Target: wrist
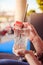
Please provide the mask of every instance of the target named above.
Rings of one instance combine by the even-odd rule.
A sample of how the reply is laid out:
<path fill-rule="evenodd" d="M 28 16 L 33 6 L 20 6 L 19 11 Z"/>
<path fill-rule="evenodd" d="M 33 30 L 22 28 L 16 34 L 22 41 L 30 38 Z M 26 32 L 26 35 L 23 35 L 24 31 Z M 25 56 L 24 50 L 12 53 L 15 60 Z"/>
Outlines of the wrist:
<path fill-rule="evenodd" d="M 33 53 L 34 52 L 30 53 L 29 53 L 25 55 L 25 57 L 29 64 L 31 65 L 35 64 L 33 65 L 40 65 L 39 61 L 38 60 Z"/>

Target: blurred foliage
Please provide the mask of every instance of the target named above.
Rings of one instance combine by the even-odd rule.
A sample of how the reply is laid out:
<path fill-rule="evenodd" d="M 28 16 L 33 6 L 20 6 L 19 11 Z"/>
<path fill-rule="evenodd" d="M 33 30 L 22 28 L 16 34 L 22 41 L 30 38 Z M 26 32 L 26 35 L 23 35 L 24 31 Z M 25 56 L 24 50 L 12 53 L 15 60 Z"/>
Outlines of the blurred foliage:
<path fill-rule="evenodd" d="M 31 11 L 27 11 L 27 16 L 29 16 L 31 14 L 37 12 L 34 10 L 29 10 Z"/>
<path fill-rule="evenodd" d="M 39 7 L 43 12 L 43 6 L 39 6 Z"/>
<path fill-rule="evenodd" d="M 38 5 L 42 5 L 43 4 L 43 0 L 36 0 L 36 1 Z"/>
<path fill-rule="evenodd" d="M 39 7 L 42 11 L 43 13 L 43 0 L 36 0 L 36 1 L 39 6 Z"/>

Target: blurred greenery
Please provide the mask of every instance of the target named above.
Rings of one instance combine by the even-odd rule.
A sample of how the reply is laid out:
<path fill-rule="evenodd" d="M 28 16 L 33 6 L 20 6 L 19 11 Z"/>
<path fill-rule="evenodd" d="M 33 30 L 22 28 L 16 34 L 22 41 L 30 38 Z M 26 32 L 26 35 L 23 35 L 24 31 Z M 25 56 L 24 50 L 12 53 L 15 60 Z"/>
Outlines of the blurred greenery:
<path fill-rule="evenodd" d="M 27 16 L 28 16 L 33 13 L 37 13 L 36 12 L 35 10 L 31 10 L 27 11 Z"/>
<path fill-rule="evenodd" d="M 43 13 L 43 0 L 36 0 L 37 3 L 40 9 L 40 11 L 41 9 Z"/>
<path fill-rule="evenodd" d="M 39 7 L 43 12 L 43 6 L 39 6 Z"/>

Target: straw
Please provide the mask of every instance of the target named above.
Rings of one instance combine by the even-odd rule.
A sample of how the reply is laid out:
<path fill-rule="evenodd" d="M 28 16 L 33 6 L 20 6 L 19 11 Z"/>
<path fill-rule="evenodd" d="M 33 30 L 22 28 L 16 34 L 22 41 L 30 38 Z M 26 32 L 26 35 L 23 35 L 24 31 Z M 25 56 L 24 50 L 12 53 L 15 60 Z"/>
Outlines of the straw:
<path fill-rule="evenodd" d="M 28 7 L 28 3 L 26 9 L 24 20 L 24 22 L 25 22 L 27 11 Z"/>

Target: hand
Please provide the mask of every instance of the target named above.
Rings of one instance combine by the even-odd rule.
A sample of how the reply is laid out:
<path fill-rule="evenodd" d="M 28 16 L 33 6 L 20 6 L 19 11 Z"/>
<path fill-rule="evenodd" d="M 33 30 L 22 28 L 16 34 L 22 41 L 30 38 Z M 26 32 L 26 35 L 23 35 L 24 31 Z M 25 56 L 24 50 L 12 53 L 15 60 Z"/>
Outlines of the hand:
<path fill-rule="evenodd" d="M 27 61 L 30 65 L 34 65 L 32 64 L 37 65 L 41 65 L 41 61 L 38 60 L 35 56 L 33 52 L 33 51 L 21 50 L 19 51 L 18 52 L 19 56 L 24 56 Z"/>
<path fill-rule="evenodd" d="M 29 54 L 31 55 L 35 53 L 31 50 L 32 51 L 24 50 L 20 49 L 22 50 L 20 50 L 16 53 L 20 56 L 21 56 L 25 57 L 28 53 Z"/>
<path fill-rule="evenodd" d="M 22 34 L 20 35 L 24 34 L 22 35 L 26 35 L 27 36 L 30 41 L 31 39 L 31 41 L 33 44 L 35 48 L 38 55 L 43 53 L 43 42 L 37 33 L 35 29 L 32 24 L 31 24 L 27 22 L 23 22 Z M 14 51 L 20 51 L 18 49 Z M 19 27 L 18 24 L 17 27 Z M 20 33 L 21 33 L 21 32 L 20 31 Z"/>
<path fill-rule="evenodd" d="M 25 30 L 24 31 L 26 36 L 27 34 L 28 39 L 32 42 L 37 53 L 39 55 L 43 53 L 43 41 L 42 40 L 35 29 L 33 25 L 27 22 L 25 23 L 24 21 L 24 28 L 29 28 Z"/>
<path fill-rule="evenodd" d="M 15 24 L 14 27 L 15 29 L 14 29 L 14 33 L 16 36 L 20 36 L 20 34 L 23 35 L 27 36 L 29 38 L 29 40 L 31 40 L 31 42 L 36 35 L 37 33 L 33 26 L 29 23 L 28 22 L 24 22 L 22 23 L 22 26 L 21 23 L 17 22 Z M 16 53 L 16 55 L 19 55 L 17 53 L 20 49 L 19 49 L 19 45 L 17 44 L 14 45 L 14 52 Z M 22 27 L 23 26 L 23 28 Z M 24 30 L 24 29 L 26 29 Z M 20 25 L 21 25 L 21 26 Z M 22 30 L 21 30 L 22 29 Z M 22 32 L 22 33 L 21 33 Z M 25 33 L 25 34 L 24 33 Z"/>
<path fill-rule="evenodd" d="M 23 28 L 23 32 L 25 32 L 24 36 L 25 34 L 31 42 L 32 42 L 32 41 L 35 37 L 36 36 L 38 35 L 36 30 L 35 29 L 33 25 L 27 22 L 23 22 L 24 26 Z M 24 29 L 25 29 L 25 30 L 24 31 Z"/>

